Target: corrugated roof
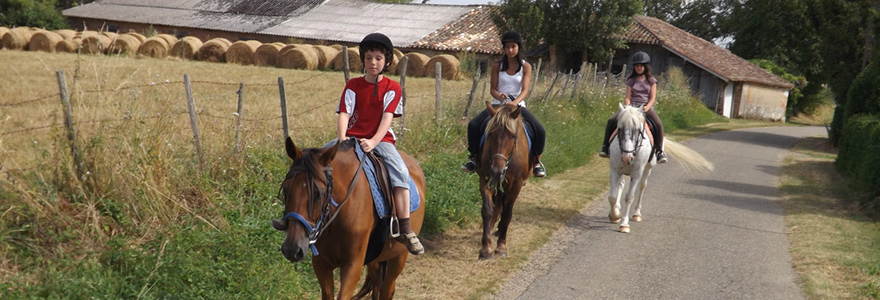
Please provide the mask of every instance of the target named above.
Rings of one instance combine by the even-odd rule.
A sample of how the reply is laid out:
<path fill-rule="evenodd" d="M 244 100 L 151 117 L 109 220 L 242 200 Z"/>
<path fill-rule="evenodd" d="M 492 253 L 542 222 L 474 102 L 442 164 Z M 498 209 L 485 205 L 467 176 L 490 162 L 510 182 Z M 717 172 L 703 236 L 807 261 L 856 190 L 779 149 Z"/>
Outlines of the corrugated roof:
<path fill-rule="evenodd" d="M 266 34 L 333 41 L 358 42 L 367 34 L 375 32 L 381 32 L 387 35 L 396 47 L 406 47 L 418 41 L 447 24 L 458 19 L 473 8 L 468 6 L 409 4 L 394 4 L 370 2 L 357 0 L 329 0 L 329 1 L 297 17 L 288 20 L 259 32 Z"/>
<path fill-rule="evenodd" d="M 501 54 L 500 40 L 498 32 L 491 18 L 491 12 L 498 8 L 493 6 L 485 6 L 474 8 L 466 14 L 462 15 L 459 19 L 447 24 L 424 38 L 412 44 L 410 47 L 452 51 L 472 51 L 480 53 Z"/>
<path fill-rule="evenodd" d="M 255 32 L 284 20 L 287 17 L 237 14 L 231 14 L 220 12 L 171 8 L 142 6 L 134 7 L 126 5 L 107 4 L 103 1 L 75 7 L 63 11 L 64 16 L 96 19 L 147 24 L 174 26 L 178 27 L 210 29 L 234 32 Z"/>
<path fill-rule="evenodd" d="M 642 27 L 628 29 L 627 36 L 628 42 L 637 43 L 658 44 L 684 58 L 690 62 L 708 71 L 732 81 L 748 82 L 789 89 L 794 88 L 793 84 L 763 69 L 719 46 L 695 36 L 656 18 L 641 15 L 635 17 L 634 27 Z M 645 32 L 650 33 L 653 39 L 644 35 Z"/>

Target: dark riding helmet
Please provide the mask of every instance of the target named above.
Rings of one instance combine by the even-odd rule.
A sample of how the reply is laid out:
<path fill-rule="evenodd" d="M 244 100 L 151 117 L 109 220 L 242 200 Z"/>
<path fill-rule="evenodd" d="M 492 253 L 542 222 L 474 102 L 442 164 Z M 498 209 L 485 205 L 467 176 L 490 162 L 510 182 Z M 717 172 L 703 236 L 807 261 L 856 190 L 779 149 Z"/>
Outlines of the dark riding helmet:
<path fill-rule="evenodd" d="M 502 46 L 507 42 L 515 42 L 517 43 L 519 48 L 522 49 L 523 47 L 523 40 L 521 35 L 519 32 L 511 30 L 504 34 L 501 39 L 502 45 Z"/>
<path fill-rule="evenodd" d="M 393 46 L 391 40 L 385 35 L 381 33 L 372 33 L 365 36 L 359 45 L 359 52 L 362 63 L 363 61 L 365 52 L 369 49 L 384 49 L 385 53 L 385 57 L 386 65 L 382 72 L 384 72 L 388 65 L 392 62 L 393 56 Z"/>
<path fill-rule="evenodd" d="M 646 53 L 641 51 L 637 51 L 632 57 L 632 63 L 633 65 L 638 64 L 650 64 L 651 60 L 650 61 L 650 56 Z"/>

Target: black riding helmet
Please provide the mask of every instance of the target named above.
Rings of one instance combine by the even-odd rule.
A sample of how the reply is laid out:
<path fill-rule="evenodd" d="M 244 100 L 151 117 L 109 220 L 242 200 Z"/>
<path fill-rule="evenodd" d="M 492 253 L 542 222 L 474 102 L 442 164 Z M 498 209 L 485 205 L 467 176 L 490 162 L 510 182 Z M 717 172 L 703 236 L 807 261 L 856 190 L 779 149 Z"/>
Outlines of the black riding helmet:
<path fill-rule="evenodd" d="M 646 53 L 642 51 L 637 51 L 632 57 L 632 63 L 633 65 L 638 64 L 650 64 L 651 60 L 650 61 L 650 56 Z"/>
<path fill-rule="evenodd" d="M 523 46 L 523 40 L 521 35 L 519 32 L 511 30 L 504 34 L 501 39 L 502 46 L 507 42 L 515 42 L 517 43 L 519 48 L 522 50 Z"/>
<path fill-rule="evenodd" d="M 362 64 L 364 60 L 364 55 L 367 50 L 372 49 L 385 49 L 385 59 L 386 63 L 382 71 L 383 74 L 387 69 L 388 65 L 392 62 L 393 58 L 393 46 L 391 40 L 385 35 L 381 33 L 372 33 L 365 36 L 359 45 L 359 52 Z"/>

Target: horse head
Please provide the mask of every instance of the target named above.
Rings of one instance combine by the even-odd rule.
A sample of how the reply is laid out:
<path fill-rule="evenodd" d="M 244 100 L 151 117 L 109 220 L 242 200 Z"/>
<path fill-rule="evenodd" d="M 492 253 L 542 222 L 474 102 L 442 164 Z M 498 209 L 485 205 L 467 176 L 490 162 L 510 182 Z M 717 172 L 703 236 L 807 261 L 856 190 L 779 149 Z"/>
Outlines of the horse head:
<path fill-rule="evenodd" d="M 632 165 L 635 154 L 638 153 L 640 147 L 642 146 L 645 139 L 645 112 L 639 107 L 619 104 L 620 109 L 618 117 L 617 138 L 621 154 L 621 159 L 624 165 Z"/>
<path fill-rule="evenodd" d="M 497 108 L 493 107 L 487 100 L 487 112 L 492 116 L 488 123 L 486 130 L 486 138 L 483 148 L 483 162 L 488 161 L 489 171 L 488 173 L 490 186 L 496 191 L 505 178 L 513 156 L 519 133 L 521 121 L 520 120 L 521 106 L 502 105 Z"/>
<path fill-rule="evenodd" d="M 299 149 L 293 142 L 289 137 L 284 141 L 287 154 L 292 160 L 287 174 L 281 185 L 280 190 L 285 207 L 283 219 L 271 221 L 272 225 L 275 229 L 286 232 L 286 238 L 282 245 L 282 252 L 286 259 L 292 262 L 301 261 L 305 256 L 306 249 L 311 247 L 323 229 L 323 222 L 329 213 L 333 184 L 332 169 L 330 165 L 336 154 L 339 143 L 325 149 L 317 148 Z M 312 248 L 314 255 L 316 250 Z"/>

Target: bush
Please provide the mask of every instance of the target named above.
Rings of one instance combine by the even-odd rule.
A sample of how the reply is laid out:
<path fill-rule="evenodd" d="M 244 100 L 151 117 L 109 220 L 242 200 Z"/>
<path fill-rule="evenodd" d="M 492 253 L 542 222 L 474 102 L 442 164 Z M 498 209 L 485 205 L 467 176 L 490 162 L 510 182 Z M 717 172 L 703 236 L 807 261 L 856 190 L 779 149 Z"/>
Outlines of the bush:
<path fill-rule="evenodd" d="M 859 200 L 865 209 L 875 215 L 880 212 L 880 197 L 880 161 L 880 116 L 863 114 L 858 114 L 849 118 L 842 130 L 839 146 L 839 153 L 835 165 L 836 169 L 847 178 L 850 187 L 857 192 Z"/>
<path fill-rule="evenodd" d="M 9 27 L 18 26 L 24 26 L 42 28 L 49 30 L 54 30 L 68 28 L 66 21 L 60 12 L 55 8 L 56 0 L 41 0 L 37 1 L 27 0 L 0 0 L 0 26 L 5 26 Z"/>

